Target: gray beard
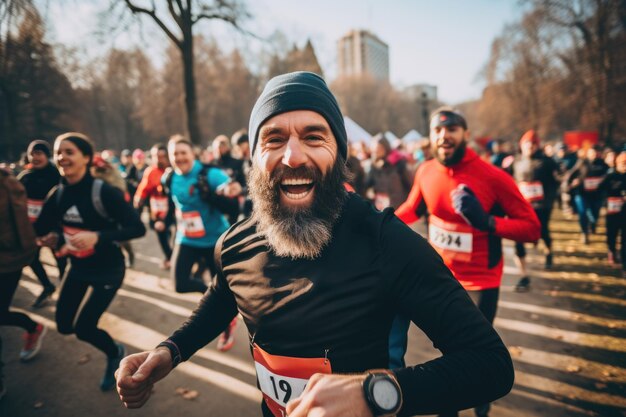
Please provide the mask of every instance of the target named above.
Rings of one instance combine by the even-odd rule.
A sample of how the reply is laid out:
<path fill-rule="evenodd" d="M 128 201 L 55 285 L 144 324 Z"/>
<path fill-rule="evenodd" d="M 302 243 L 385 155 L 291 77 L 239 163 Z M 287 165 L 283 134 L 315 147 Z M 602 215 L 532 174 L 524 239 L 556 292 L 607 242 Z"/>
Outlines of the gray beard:
<path fill-rule="evenodd" d="M 273 179 L 253 165 L 249 178 L 249 194 L 253 203 L 252 219 L 257 222 L 257 230 L 264 234 L 272 251 L 280 257 L 288 257 L 294 259 L 314 259 L 320 256 L 324 248 L 328 245 L 332 238 L 332 229 L 340 215 L 342 207 L 347 195 L 343 185 L 346 175 L 346 169 L 343 161 L 339 160 L 327 175 L 322 177 L 319 171 L 315 177 L 314 199 L 310 207 L 294 209 L 281 206 L 279 184 L 282 177 L 279 172 Z M 285 168 L 283 172 L 288 170 L 298 171 Z"/>

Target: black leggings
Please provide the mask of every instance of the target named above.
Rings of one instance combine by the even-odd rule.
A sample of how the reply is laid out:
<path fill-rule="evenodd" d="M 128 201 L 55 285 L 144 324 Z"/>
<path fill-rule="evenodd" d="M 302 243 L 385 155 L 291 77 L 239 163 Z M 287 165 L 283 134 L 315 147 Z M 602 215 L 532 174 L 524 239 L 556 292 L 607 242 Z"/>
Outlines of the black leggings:
<path fill-rule="evenodd" d="M 467 291 L 470 297 L 474 303 L 478 308 L 486 319 L 487 319 L 492 325 L 497 311 L 497 307 L 499 296 L 499 287 L 494 288 L 477 291 Z"/>
<path fill-rule="evenodd" d="M 103 352 L 110 358 L 118 357 L 118 348 L 109 334 L 105 331 L 97 327 L 100 318 L 109 306 L 121 284 L 124 273 L 124 269 L 105 272 L 110 277 L 112 282 L 119 282 L 119 284 L 90 283 L 77 279 L 79 274 L 81 275 L 86 273 L 70 269 L 68 275 L 64 280 L 57 304 L 56 315 L 56 322 L 59 333 L 64 334 L 76 334 L 77 338 L 87 342 Z M 90 291 L 83 305 L 83 300 L 89 289 Z"/>
<path fill-rule="evenodd" d="M 193 292 L 205 293 L 208 287 L 202 279 L 193 277 L 191 273 L 194 264 L 203 259 L 206 265 L 209 269 L 211 274 L 215 273 L 214 256 L 213 258 L 214 247 L 204 248 L 198 248 L 181 244 L 177 244 L 172 255 L 172 259 L 171 278 L 174 279 L 176 292 L 182 293 Z"/>
<path fill-rule="evenodd" d="M 551 251 L 552 245 L 552 241 L 549 229 L 549 223 L 550 219 L 551 211 L 550 209 L 535 209 L 535 213 L 536 213 L 541 225 L 541 238 L 544 242 L 549 251 Z M 515 242 L 515 252 L 518 257 L 523 258 L 526 256 L 526 251 L 523 242 Z"/>
<path fill-rule="evenodd" d="M 609 251 L 616 255 L 617 239 L 618 235 L 620 235 L 620 252 L 622 265 L 623 269 L 626 269 L 626 240 L 625 236 L 626 228 L 626 213 L 622 212 L 623 213 L 611 214 L 607 214 L 606 217 L 607 244 Z"/>
<path fill-rule="evenodd" d="M 170 228 L 167 224 L 165 230 L 161 231 L 154 231 L 156 232 L 159 244 L 167 260 L 170 260 L 172 256 L 172 249 L 170 243 L 171 231 L 170 233 Z"/>
<path fill-rule="evenodd" d="M 33 262 L 29 265 L 33 272 L 44 287 L 48 288 L 53 286 L 40 260 L 40 250 L 38 250 L 37 254 Z M 61 280 L 65 272 L 67 264 L 67 257 L 55 258 L 59 271 L 59 280 Z"/>
<path fill-rule="evenodd" d="M 9 307 L 17 288 L 21 275 L 21 269 L 17 271 L 8 273 L 0 273 L 0 326 L 17 326 L 22 328 L 31 333 L 35 332 L 37 324 L 30 317 L 23 313 L 10 311 Z"/>

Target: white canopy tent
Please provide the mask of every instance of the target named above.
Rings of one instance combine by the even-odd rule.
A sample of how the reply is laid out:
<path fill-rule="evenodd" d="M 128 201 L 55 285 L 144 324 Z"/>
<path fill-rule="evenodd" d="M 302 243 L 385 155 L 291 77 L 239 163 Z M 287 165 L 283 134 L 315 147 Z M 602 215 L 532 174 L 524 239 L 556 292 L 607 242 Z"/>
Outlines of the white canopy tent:
<path fill-rule="evenodd" d="M 394 133 L 390 131 L 386 131 L 384 134 L 385 138 L 391 142 L 392 143 L 398 140 L 399 139 Z"/>
<path fill-rule="evenodd" d="M 404 135 L 402 139 L 405 143 L 417 141 L 423 138 L 423 137 L 417 130 L 413 129 L 412 129 Z"/>
<path fill-rule="evenodd" d="M 344 120 L 345 126 L 349 142 L 353 143 L 364 142 L 368 144 L 372 141 L 372 135 L 370 134 L 364 129 L 350 118 L 345 115 Z"/>

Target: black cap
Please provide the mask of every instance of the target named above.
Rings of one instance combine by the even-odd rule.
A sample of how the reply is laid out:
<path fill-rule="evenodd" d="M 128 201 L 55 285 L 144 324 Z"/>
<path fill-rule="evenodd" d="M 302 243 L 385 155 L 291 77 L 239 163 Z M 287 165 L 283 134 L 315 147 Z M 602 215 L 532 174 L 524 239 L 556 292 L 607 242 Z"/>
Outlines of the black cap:
<path fill-rule="evenodd" d="M 442 110 L 434 114 L 431 118 L 430 125 L 431 127 L 450 126 L 459 126 L 463 128 L 463 129 L 467 129 L 467 123 L 464 117 L 458 113 L 453 111 L 446 110 Z"/>
<path fill-rule="evenodd" d="M 33 140 L 29 145 L 27 149 L 27 154 L 29 155 L 34 151 L 39 151 L 43 152 L 49 159 L 51 156 L 51 150 L 49 145 L 47 141 L 41 140 Z"/>
<path fill-rule="evenodd" d="M 299 71 L 276 76 L 269 81 L 255 104 L 251 114 L 249 128 L 250 152 L 254 154 L 260 128 L 268 119 L 279 114 L 297 110 L 310 110 L 322 115 L 328 123 L 336 139 L 339 153 L 345 162 L 347 158 L 347 135 L 342 114 L 335 98 L 322 78 L 316 74 L 309 72 Z"/>

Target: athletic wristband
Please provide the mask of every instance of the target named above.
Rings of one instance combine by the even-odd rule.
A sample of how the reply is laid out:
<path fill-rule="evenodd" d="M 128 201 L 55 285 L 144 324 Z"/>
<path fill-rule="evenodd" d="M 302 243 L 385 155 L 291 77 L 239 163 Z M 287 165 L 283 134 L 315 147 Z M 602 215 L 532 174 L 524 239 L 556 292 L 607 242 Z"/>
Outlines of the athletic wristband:
<path fill-rule="evenodd" d="M 180 363 L 182 359 L 181 356 L 180 351 L 178 347 L 174 342 L 169 339 L 167 340 L 162 342 L 157 345 L 156 348 L 163 347 L 167 348 L 169 351 L 171 356 L 173 367 L 174 368 Z"/>

